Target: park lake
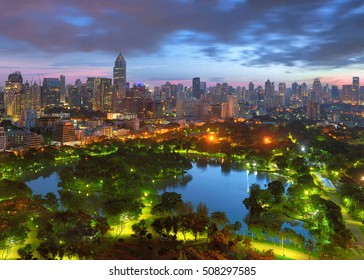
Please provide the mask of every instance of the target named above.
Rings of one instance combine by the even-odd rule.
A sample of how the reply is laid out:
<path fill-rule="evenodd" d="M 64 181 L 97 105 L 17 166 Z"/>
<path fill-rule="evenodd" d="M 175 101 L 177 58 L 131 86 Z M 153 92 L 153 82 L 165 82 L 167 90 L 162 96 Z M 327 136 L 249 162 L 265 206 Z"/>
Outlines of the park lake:
<path fill-rule="evenodd" d="M 175 192 L 181 194 L 183 201 L 190 201 L 195 206 L 200 202 L 205 203 L 211 213 L 215 211 L 221 211 L 225 212 L 232 223 L 238 221 L 243 224 L 240 234 L 250 234 L 244 219 L 248 213 L 242 201 L 249 196 L 249 187 L 253 184 L 258 184 L 264 189 L 268 183 L 275 180 L 280 180 L 286 187 L 290 186 L 285 177 L 273 172 L 265 172 L 249 171 L 245 169 L 223 165 L 220 160 L 210 160 L 207 162 L 196 161 L 192 160 L 192 166 L 183 177 L 183 179 L 161 182 L 158 187 L 158 193 L 169 192 Z M 60 183 L 59 170 L 51 172 L 48 171 L 44 174 L 25 182 L 32 190 L 34 194 L 45 195 L 50 192 L 60 198 L 58 183 Z M 286 227 L 294 230 L 307 238 L 311 238 L 308 231 L 303 226 L 303 222 L 294 220 L 284 217 L 282 228 Z"/>

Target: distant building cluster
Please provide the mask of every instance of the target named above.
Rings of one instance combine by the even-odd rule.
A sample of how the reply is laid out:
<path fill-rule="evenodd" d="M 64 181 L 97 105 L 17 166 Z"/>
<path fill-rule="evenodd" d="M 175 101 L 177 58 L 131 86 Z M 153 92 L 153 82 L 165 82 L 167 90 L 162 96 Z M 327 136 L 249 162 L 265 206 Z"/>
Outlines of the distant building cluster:
<path fill-rule="evenodd" d="M 126 78 L 126 62 L 121 52 L 116 58 L 113 69 L 113 78 L 97 77 L 88 77 L 86 81 L 76 80 L 74 85 L 66 84 L 64 74 L 58 78 L 50 77 L 39 77 L 39 81 L 23 81 L 22 75 L 19 71 L 9 74 L 4 90 L 0 90 L 0 114 L 3 122 L 9 121 L 19 129 L 4 126 L 0 128 L 0 149 L 20 146 L 37 148 L 46 140 L 38 134 L 51 135 L 51 143 L 62 144 L 79 144 L 95 141 L 95 138 L 104 137 L 124 136 L 140 129 L 140 123 L 167 122 L 183 123 L 187 121 L 234 120 L 242 120 L 264 115 L 276 115 L 300 108 L 305 112 L 298 117 L 313 120 L 337 121 L 344 120 L 354 121 L 364 117 L 364 86 L 360 86 L 359 77 L 353 77 L 352 84 L 344 85 L 340 88 L 335 85 L 323 85 L 317 77 L 311 86 L 295 82 L 289 87 L 283 81 L 277 86 L 268 79 L 263 86 L 256 86 L 251 81 L 248 87 L 233 87 L 226 83 L 219 83 L 210 87 L 198 77 L 192 78 L 192 86 L 186 87 L 182 84 L 173 84 L 169 82 L 151 89 L 141 82 L 130 85 Z M 69 113 L 63 113 L 68 110 L 73 109 L 89 112 L 100 112 L 107 116 L 105 119 L 94 119 L 86 121 L 71 120 Z"/>

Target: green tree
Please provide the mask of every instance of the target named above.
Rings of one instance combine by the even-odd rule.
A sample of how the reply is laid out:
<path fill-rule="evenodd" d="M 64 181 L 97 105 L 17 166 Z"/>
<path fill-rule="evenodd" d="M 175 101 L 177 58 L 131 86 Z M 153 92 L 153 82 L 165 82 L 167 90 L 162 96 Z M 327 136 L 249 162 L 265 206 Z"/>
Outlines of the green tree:
<path fill-rule="evenodd" d="M 281 181 L 276 180 L 269 183 L 268 184 L 268 190 L 272 193 L 273 197 L 274 203 L 277 204 L 281 203 L 283 199 L 284 190 L 285 190 L 283 185 Z"/>
<path fill-rule="evenodd" d="M 179 194 L 175 192 L 166 192 L 162 194 L 160 198 L 160 202 L 153 207 L 151 211 L 152 214 L 157 215 L 174 215 L 179 206 L 179 205 L 183 203 L 181 194 Z"/>
<path fill-rule="evenodd" d="M 33 252 L 32 245 L 28 243 L 28 244 L 24 245 L 26 246 L 21 247 L 17 250 L 18 254 L 22 260 L 31 260 L 33 257 Z"/>

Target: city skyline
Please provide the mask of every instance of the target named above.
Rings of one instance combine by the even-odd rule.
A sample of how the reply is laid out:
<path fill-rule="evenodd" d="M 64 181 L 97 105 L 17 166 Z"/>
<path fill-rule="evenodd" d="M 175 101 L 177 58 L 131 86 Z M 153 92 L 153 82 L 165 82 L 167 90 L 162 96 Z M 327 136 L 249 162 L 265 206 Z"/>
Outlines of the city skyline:
<path fill-rule="evenodd" d="M 129 83 L 141 81 L 152 86 L 170 82 L 191 85 L 193 77 L 198 77 L 209 85 L 220 82 L 245 86 L 251 81 L 262 86 L 267 79 L 280 83 L 306 82 L 310 86 L 315 78 L 320 78 L 322 84 L 338 85 L 351 84 L 353 76 L 364 77 L 364 71 L 361 65 L 364 59 L 362 50 L 364 40 L 357 35 L 363 25 L 364 5 L 359 1 L 292 1 L 196 0 L 118 1 L 103 1 L 101 6 L 97 1 L 35 1 L 31 4 L 16 0 L 2 4 L 6 13 L 1 14 L 0 41 L 0 86 L 4 86 L 9 74 L 15 71 L 21 71 L 25 81 L 43 81 L 43 77 L 57 77 L 64 75 L 68 84 L 73 84 L 76 79 L 86 80 L 86 76 L 113 77 L 112 67 L 118 53 L 122 52 L 128 65 L 126 76 Z"/>

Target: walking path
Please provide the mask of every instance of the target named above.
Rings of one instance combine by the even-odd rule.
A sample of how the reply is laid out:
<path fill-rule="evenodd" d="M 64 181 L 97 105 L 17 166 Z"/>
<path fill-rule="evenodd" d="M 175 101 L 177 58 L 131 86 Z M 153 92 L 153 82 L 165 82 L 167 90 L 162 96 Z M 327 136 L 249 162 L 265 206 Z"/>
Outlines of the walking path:
<path fill-rule="evenodd" d="M 361 223 L 352 219 L 348 213 L 345 207 L 343 207 L 341 200 L 338 196 L 336 192 L 336 188 L 330 181 L 331 185 L 331 186 L 328 186 L 327 183 L 326 179 L 322 177 L 320 173 L 316 172 L 316 178 L 318 178 L 323 185 L 325 187 L 329 189 L 328 194 L 328 199 L 329 199 L 339 206 L 340 206 L 344 222 L 351 232 L 356 240 L 356 248 L 354 248 L 357 255 L 357 259 L 364 259 L 364 233 L 360 230 Z M 333 190 L 332 185 L 333 186 L 335 191 L 331 191 Z"/>
<path fill-rule="evenodd" d="M 253 241 L 252 244 L 253 247 L 261 251 L 265 250 L 269 250 L 271 249 L 273 250 L 275 255 L 282 257 L 285 257 L 296 260 L 309 260 L 309 255 L 298 251 L 297 251 L 290 249 L 284 248 L 284 249 L 280 246 L 275 246 L 270 244 L 257 242 Z M 317 260 L 317 258 L 312 256 L 310 258 L 312 260 Z M 284 251 L 284 255 L 283 254 Z"/>

